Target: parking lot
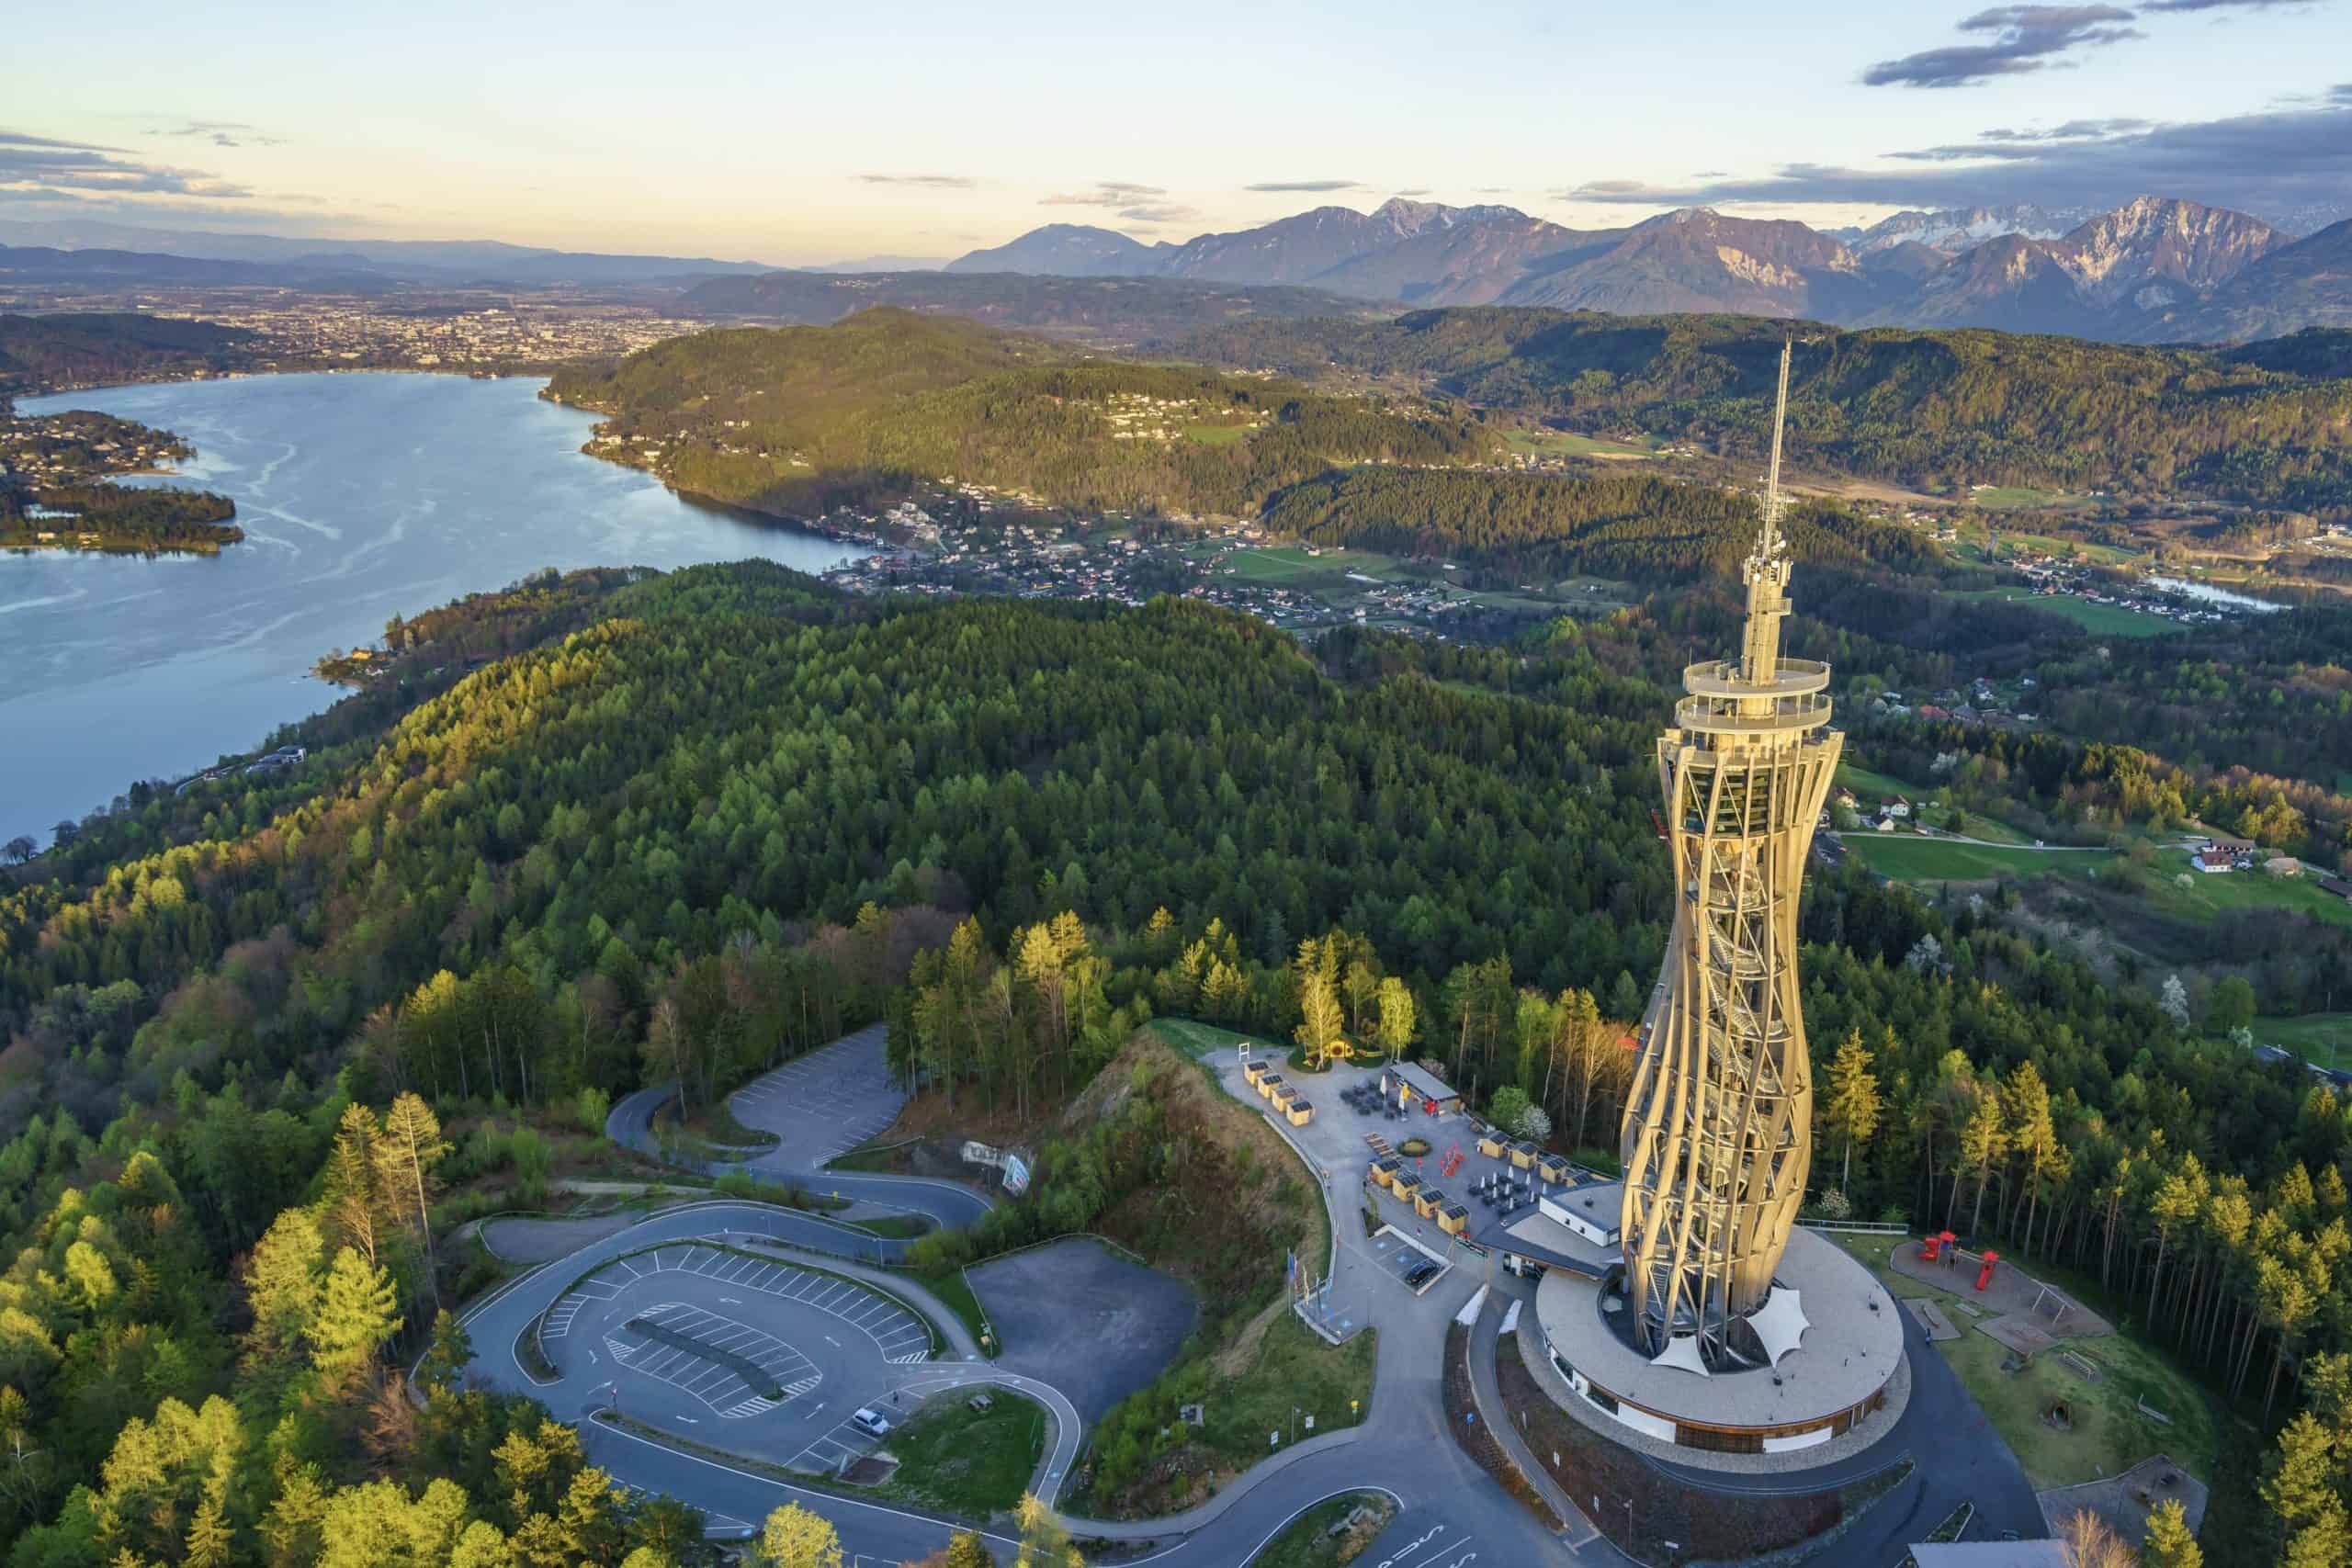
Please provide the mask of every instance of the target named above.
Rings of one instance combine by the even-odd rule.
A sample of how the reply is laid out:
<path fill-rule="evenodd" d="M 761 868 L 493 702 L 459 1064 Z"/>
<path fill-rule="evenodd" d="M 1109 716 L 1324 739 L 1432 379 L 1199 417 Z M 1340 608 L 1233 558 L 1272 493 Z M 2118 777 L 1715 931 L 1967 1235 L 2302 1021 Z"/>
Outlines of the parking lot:
<path fill-rule="evenodd" d="M 605 1345 L 616 1362 L 641 1375 L 656 1378 L 685 1392 L 723 1418 L 737 1419 L 763 1414 L 818 1388 L 824 1376 L 809 1358 L 776 1337 L 707 1310 L 671 1301 L 648 1307 L 605 1337 Z"/>
<path fill-rule="evenodd" d="M 1420 1294 L 1432 1287 L 1453 1264 L 1447 1253 L 1437 1248 L 1419 1247 L 1392 1226 L 1386 1226 L 1367 1243 L 1383 1275 Z M 1408 1280 L 1416 1270 L 1434 1264 L 1439 1271 L 1423 1278 L 1418 1285 Z"/>
<path fill-rule="evenodd" d="M 927 1359 L 933 1348 L 931 1329 L 906 1307 L 854 1280 L 779 1261 L 773 1262 L 718 1247 L 688 1243 L 616 1260 L 573 1287 L 548 1313 L 540 1336 L 543 1345 L 567 1338 L 582 1311 L 618 1298 L 628 1285 L 662 1274 L 690 1274 L 735 1290 L 756 1292 L 822 1312 L 866 1337 L 888 1362 L 905 1365 Z"/>
<path fill-rule="evenodd" d="M 885 1031 L 879 1024 L 823 1047 L 753 1081 L 733 1095 L 730 1104 L 736 1116 L 747 1125 L 779 1134 L 781 1154 L 796 1166 L 813 1167 L 876 1135 L 891 1123 L 906 1098 L 890 1077 L 885 1059 Z"/>
<path fill-rule="evenodd" d="M 830 1471 L 873 1449 L 875 1441 L 842 1424 L 862 1404 L 887 1411 L 895 1391 L 910 1378 L 938 1375 L 933 1329 L 908 1306 L 862 1281 L 711 1240 L 680 1241 L 610 1260 L 566 1291 L 548 1310 L 538 1333 L 544 1353 L 565 1376 L 584 1376 L 594 1404 L 615 1403 L 627 1414 L 685 1434 L 723 1422 L 727 1448 L 753 1459 Z"/>
<path fill-rule="evenodd" d="M 844 1411 L 842 1419 L 793 1456 L 786 1463 L 793 1469 L 837 1472 L 875 1450 L 886 1440 L 860 1427 Z M 883 1413 L 896 1424 L 897 1407 L 886 1405 Z"/>

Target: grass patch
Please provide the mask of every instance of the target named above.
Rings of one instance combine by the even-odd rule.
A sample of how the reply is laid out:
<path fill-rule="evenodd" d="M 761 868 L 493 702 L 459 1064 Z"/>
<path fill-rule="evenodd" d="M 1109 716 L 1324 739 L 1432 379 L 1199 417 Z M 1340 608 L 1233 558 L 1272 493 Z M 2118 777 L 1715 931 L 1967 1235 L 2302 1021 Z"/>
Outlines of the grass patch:
<path fill-rule="evenodd" d="M 1299 1516 L 1250 1561 L 1251 1568 L 1340 1568 L 1354 1560 L 1395 1517 L 1396 1506 L 1384 1493 L 1353 1493 L 1326 1500 Z M 1359 1509 L 1364 1515 L 1352 1526 L 1341 1527 Z"/>
<path fill-rule="evenodd" d="M 908 1151 L 921 1139 L 903 1139 L 886 1144 L 865 1144 L 825 1161 L 825 1169 L 888 1174 L 902 1174 L 909 1168 Z"/>
<path fill-rule="evenodd" d="M 2058 1350 L 2044 1352 L 2015 1373 L 2001 1370 L 2008 1350 L 1989 1337 L 1973 1329 L 1938 1346 L 2039 1489 L 2068 1485 L 2114 1475 L 2155 1453 L 2166 1452 L 2200 1478 L 2211 1475 L 2218 1444 L 2217 1424 L 2205 1395 L 2152 1349 L 2118 1334 L 2094 1339 L 2062 1341 L 2061 1348 L 2082 1356 L 2101 1369 L 2102 1381 L 2092 1384 L 2062 1363 Z M 2064 1401 L 2070 1416 L 2070 1428 L 2060 1430 L 2042 1418 L 2053 1401 Z M 2169 1425 L 2146 1416 L 2137 1406 L 2142 1400 L 2172 1418 Z"/>
<path fill-rule="evenodd" d="M 2244 910 L 2275 910 L 2309 915 L 2317 920 L 2352 928 L 2352 903 L 2322 891 L 2312 876 L 2273 877 L 2261 871 L 2209 874 L 2191 871 L 2189 856 L 2184 850 L 2159 851 L 2156 857 L 2157 880 L 2147 893 L 2148 903 L 2162 912 L 2199 923 L 2209 923 Z M 2191 879 L 2184 888 L 2177 879 L 2185 874 Z"/>
<path fill-rule="evenodd" d="M 964 1324 L 976 1342 L 1001 1351 L 1002 1346 L 995 1345 L 992 1325 L 959 1267 L 930 1274 L 912 1275 Z"/>
<path fill-rule="evenodd" d="M 1216 1359 L 1226 1345 L 1196 1337 L 1179 1362 L 1153 1384 L 1125 1400 L 1099 1424 L 1067 1507 L 1073 1513 L 1116 1518 L 1157 1517 L 1182 1511 L 1203 1500 L 1277 1449 L 1361 1419 L 1370 1404 L 1376 1357 L 1376 1331 L 1366 1327 L 1337 1348 L 1324 1342 L 1287 1310 L 1279 1312 L 1245 1361 L 1228 1367 Z M 1181 1421 L 1181 1405 L 1202 1404 L 1205 1425 L 1193 1428 Z M 1279 1432 L 1282 1439 L 1270 1448 L 1269 1435 Z"/>
<path fill-rule="evenodd" d="M 1950 597 L 1967 602 L 1996 602 L 2015 604 L 2070 619 L 2095 636 L 2141 637 L 2159 636 L 2183 629 L 2178 622 L 2112 604 L 2095 603 L 2076 595 L 2036 593 L 2019 587 L 1952 592 Z"/>
<path fill-rule="evenodd" d="M 1205 446 L 1223 446 L 1237 444 L 1245 438 L 1253 427 L 1246 424 L 1215 423 L 1203 422 L 1185 425 L 1183 434 L 1191 440 Z"/>
<path fill-rule="evenodd" d="M 2323 1012 L 2293 1017 L 2256 1017 L 2252 1027 L 2256 1043 L 2279 1046 L 2303 1056 L 2305 1060 L 2325 1066 L 2342 1066 L 2352 1054 L 2352 1012 Z"/>
<path fill-rule="evenodd" d="M 1868 769 L 1849 761 L 1840 761 L 1835 775 L 1836 783 L 1849 789 L 1864 801 L 1873 801 L 1894 795 L 1902 795 L 1917 803 L 1928 797 L 1933 792 L 1891 775 Z"/>
<path fill-rule="evenodd" d="M 928 1217 L 915 1214 L 893 1214 L 843 1222 L 872 1235 L 886 1239 L 910 1239 L 927 1234 L 935 1227 Z"/>
<path fill-rule="evenodd" d="M 675 1099 L 664 1101 L 652 1115 L 652 1130 L 659 1144 L 690 1151 L 706 1152 L 706 1157 L 724 1158 L 776 1147 L 781 1138 L 776 1133 L 746 1125 L 733 1115 L 726 1095 L 681 1119 Z"/>
<path fill-rule="evenodd" d="M 535 1316 L 517 1335 L 514 1348 L 517 1361 L 535 1381 L 548 1384 L 559 1381 L 561 1375 L 544 1353 L 538 1333 L 540 1319 Z"/>
<path fill-rule="evenodd" d="M 834 1195 L 817 1193 L 797 1184 L 786 1186 L 760 1181 L 743 1170 L 729 1170 L 711 1182 L 710 1190 L 723 1196 L 763 1202 L 806 1212 L 836 1211 L 849 1206 L 849 1201 Z"/>
<path fill-rule="evenodd" d="M 2089 497 L 2052 489 L 2024 486 L 1993 486 L 1971 491 L 1966 499 L 1973 504 L 1987 510 L 2030 510 L 2072 508 L 2088 504 Z"/>
<path fill-rule="evenodd" d="M 1514 453 L 1543 457 L 1549 456 L 1590 457 L 1611 458 L 1649 458 L 1657 456 L 1655 446 L 1590 436 L 1570 432 L 1539 428 L 1515 427 L 1502 432 L 1507 448 Z"/>
<path fill-rule="evenodd" d="M 1004 1390 L 964 1388 L 936 1394 L 887 1438 L 883 1448 L 900 1463 L 892 1478 L 871 1492 L 980 1521 L 1014 1508 L 1026 1490 L 1049 1438 L 1052 1423 L 1046 1411 L 1035 1402 Z M 975 1393 L 985 1393 L 993 1403 L 986 1412 L 975 1412 L 969 1405 Z"/>
<path fill-rule="evenodd" d="M 1901 881 L 1978 881 L 2030 878 L 2049 874 L 2080 877 L 2086 869 L 2107 863 L 2114 852 L 2104 848 L 2039 850 L 1962 843 L 1905 834 L 1881 834 L 1864 831 L 1844 834 L 1842 843 L 1869 869 Z M 2346 906 L 2347 919 L 2352 919 L 2352 906 Z"/>
<path fill-rule="evenodd" d="M 1148 1027 L 1167 1043 L 1186 1054 L 1198 1056 L 1216 1052 L 1234 1052 L 1239 1045 L 1250 1044 L 1263 1054 L 1282 1048 L 1261 1039 L 1193 1020 L 1170 1017 L 1153 1019 Z"/>
<path fill-rule="evenodd" d="M 1978 1320 L 1954 1309 L 1946 1311 L 1962 1337 L 1935 1344 L 2040 1490 L 2113 1476 L 2158 1451 L 2167 1453 L 2201 1480 L 2212 1476 L 2220 1448 L 2220 1423 L 2212 1399 L 2162 1353 L 2128 1333 L 2063 1341 L 2014 1373 L 2003 1371 L 2007 1349 L 1974 1326 Z M 1909 1238 L 1824 1233 L 1860 1261 L 1897 1297 L 1951 1303 L 1969 1299 L 1966 1294 L 1943 1291 L 1886 1267 L 1891 1249 Z M 2094 1384 L 2062 1363 L 2061 1349 L 2081 1355 L 2099 1368 L 2102 1379 Z M 2053 1400 L 2066 1403 L 2071 1426 L 2060 1430 L 2041 1417 Z M 2142 1402 L 2171 1417 L 2169 1425 L 2144 1415 L 2138 1407 Z M 2084 1296 L 2064 1278 L 2051 1281 Z"/>
<path fill-rule="evenodd" d="M 1310 556 L 1310 547 L 1284 546 L 1258 548 L 1235 548 L 1223 562 L 1237 578 L 1264 581 L 1289 582 L 1306 577 L 1335 576 L 1351 572 L 1385 579 L 1393 573 L 1395 558 L 1380 552 L 1352 548 L 1324 548 Z"/>

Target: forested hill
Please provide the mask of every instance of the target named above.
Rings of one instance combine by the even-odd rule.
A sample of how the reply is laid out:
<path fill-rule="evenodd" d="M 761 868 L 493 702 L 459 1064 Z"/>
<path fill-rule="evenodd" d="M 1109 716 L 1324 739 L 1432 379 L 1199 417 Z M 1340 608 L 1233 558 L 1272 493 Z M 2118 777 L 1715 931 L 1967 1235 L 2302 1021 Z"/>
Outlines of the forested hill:
<path fill-rule="evenodd" d="M 1612 1043 L 1655 974 L 1674 897 L 1651 824 L 1655 743 L 1692 628 L 1627 615 L 1565 626 L 1522 649 L 1459 649 L 1347 631 L 1315 651 L 1264 624 L 1203 605 L 847 600 L 771 565 L 579 574 L 402 624 L 399 641 L 433 678 L 408 694 L 374 687 L 302 733 L 315 750 L 294 777 L 243 774 L 160 796 L 0 882 L 0 1434 L 16 1458 L 0 1498 L 0 1550 L 27 1568 L 177 1562 L 356 1568 L 370 1529 L 491 1544 L 592 1528 L 662 1568 L 696 1529 L 604 1485 L 535 1405 L 462 1389 L 454 1329 L 423 1367 L 421 1408 L 394 1371 L 481 1275 L 427 1267 L 427 1238 L 513 1199 L 489 1186 L 435 1203 L 431 1184 L 522 1169 L 649 1077 L 682 1077 L 703 1101 L 778 1057 L 886 1014 L 950 1055 L 933 1070 L 1030 1086 L 1080 1086 L 1153 1010 L 1192 1010 L 1279 1038 L 1330 958 L 1481 1099 L 1506 1083 L 1604 1128 L 1594 1074 L 1551 1070 L 1563 1021 Z M 2186 1032 L 2136 983 L 1858 874 L 1818 874 L 1804 900 L 1806 1018 L 1824 1059 L 1849 1037 L 1886 1086 L 1885 1122 L 1853 1160 L 1866 1211 L 1961 1201 L 1951 1141 L 1962 1122 L 2026 1127 L 1965 1168 L 1985 1224 L 2144 1295 L 2198 1275 L 2160 1261 L 2171 1184 L 2211 1179 L 2266 1213 L 2225 1273 L 2240 1291 L 2339 1220 L 2347 1122 L 2301 1077 Z M 2332 1317 L 2272 1335 L 2249 1317 L 2246 1340 L 2333 1348 L 2345 1336 Z M 998 1055 L 963 1054 L 947 996 L 971 996 Z M 514 650 L 467 674 L 450 669 L 470 649 Z M 417 1203 L 402 1149 L 436 1167 Z M 1515 680 L 1543 701 L 1480 690 Z"/>
<path fill-rule="evenodd" d="M 1728 577 L 1754 543 L 1757 514 L 1751 497 L 1710 486 L 1622 473 L 1586 477 L 1501 475 L 1470 470 L 1363 468 L 1312 479 L 1282 491 L 1264 518 L 1275 533 L 1316 543 L 1460 559 L 1505 570 L 1516 578 L 1589 573 L 1655 581 L 1705 574 Z M 1933 571 L 1947 564 L 1938 547 L 1913 530 L 1870 519 L 1834 505 L 1812 504 L 1793 510 L 1787 522 L 1792 551 L 1798 560 L 1862 570 L 1876 566 L 1902 572 Z"/>
<path fill-rule="evenodd" d="M 133 379 L 162 374 L 182 376 L 197 370 L 223 370 L 238 367 L 259 335 L 244 329 L 129 313 L 66 313 L 35 316 L 0 313 L 0 396 Z"/>
<path fill-rule="evenodd" d="M 685 292 L 681 309 L 706 319 L 736 317 L 820 325 L 876 306 L 898 306 L 927 313 L 946 312 L 1012 330 L 1041 332 L 1090 343 L 1125 344 L 1152 342 L 1238 321 L 1267 317 L 1386 315 L 1394 310 L 1314 288 L 1141 277 L 1065 277 L 1016 273 L 956 274 L 930 271 L 867 274 L 778 273 L 710 279 Z"/>
<path fill-rule="evenodd" d="M 1464 413 L 1412 399 L 1374 399 L 1313 393 L 1291 381 L 1107 360 L 964 321 L 883 307 L 828 327 L 722 330 L 663 343 L 604 369 L 557 375 L 549 396 L 610 414 L 616 455 L 646 464 L 680 489 L 762 509 L 799 515 L 948 478 L 1090 510 L 1254 514 L 1277 490 L 1333 468 L 1357 462 L 1452 463 L 1491 454 L 1496 439 Z"/>
<path fill-rule="evenodd" d="M 2352 512 L 2352 380 L 2344 379 L 2346 334 L 2316 333 L 2237 351 L 2136 347 L 1984 331 L 1839 330 L 1821 324 L 1709 315 L 1633 317 L 1532 309 L 1476 308 L 1419 311 L 1387 321 L 1320 320 L 1241 322 L 1182 340 L 1169 351 L 1207 363 L 1316 377 L 1334 372 L 1388 378 L 1591 431 L 1636 430 L 1747 458 L 1760 454 L 1769 431 L 1780 344 L 1796 334 L 1788 440 L 1798 462 L 1942 491 L 1984 482 L 2107 490 L 2124 499 L 2165 497 L 2175 491 L 2322 513 Z"/>

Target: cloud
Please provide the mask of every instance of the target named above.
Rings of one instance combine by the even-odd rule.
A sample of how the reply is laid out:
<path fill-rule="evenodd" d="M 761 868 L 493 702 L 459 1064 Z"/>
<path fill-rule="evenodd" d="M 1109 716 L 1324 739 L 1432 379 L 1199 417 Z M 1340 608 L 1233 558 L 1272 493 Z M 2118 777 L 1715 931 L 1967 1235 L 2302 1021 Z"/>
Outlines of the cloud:
<path fill-rule="evenodd" d="M 1244 190 L 1254 193 L 1325 193 L 1363 188 L 1361 182 L 1348 179 L 1313 179 L 1309 180 L 1261 182 L 1244 186 Z"/>
<path fill-rule="evenodd" d="M 2145 119 L 2128 118 L 2070 120 L 2053 128 L 2023 130 L 1994 129 L 1978 133 L 1980 141 L 1985 142 L 2043 142 L 2113 135 L 2147 129 L 2153 123 Z"/>
<path fill-rule="evenodd" d="M 1128 182 L 1101 181 L 1089 189 L 1057 193 L 1040 198 L 1040 205 L 1090 205 L 1114 208 L 1131 203 L 1138 198 L 1166 195 L 1162 187 Z"/>
<path fill-rule="evenodd" d="M 1193 221 L 1200 217 L 1196 209 L 1179 205 L 1142 205 L 1129 208 L 1118 212 L 1121 219 L 1142 223 L 1176 223 Z"/>
<path fill-rule="evenodd" d="M 74 198 L 149 195 L 170 195 L 214 199 L 242 199 L 253 194 L 246 187 L 223 181 L 205 172 L 141 162 L 119 149 L 95 144 L 67 141 L 0 129 L 0 194 L 12 197 L 40 197 Z"/>
<path fill-rule="evenodd" d="M 899 175 L 866 173 L 856 176 L 861 182 L 875 185 L 908 186 L 948 189 L 967 189 L 977 187 L 980 182 L 976 177 L 932 174 Z"/>
<path fill-rule="evenodd" d="M 1871 65 L 1861 78 L 1865 85 L 1953 87 L 2045 68 L 2051 58 L 2077 49 L 2098 47 L 2144 36 L 2122 24 L 2132 21 L 2135 13 L 2113 5 L 2004 6 L 1979 12 L 1958 24 L 1962 32 L 1992 34 L 1991 43 L 1945 46 Z"/>
<path fill-rule="evenodd" d="M 1392 194 L 1396 197 L 1420 197 L 1430 194 L 1430 187 L 1412 187 L 1396 191 Z"/>
<path fill-rule="evenodd" d="M 2143 194 L 2173 196 L 2262 214 L 2344 211 L 2352 184 L 2352 93 L 2339 88 L 2324 105 L 2302 105 L 2206 121 L 2153 125 L 2105 134 L 2013 134 L 1892 153 L 1893 167 L 1863 168 L 1812 164 L 1787 164 L 1769 175 L 1665 186 L 1632 180 L 1597 180 L 1561 194 L 1564 200 L 1654 206 L 1831 203 L 1936 209 L 2029 202 L 2055 207 L 2109 207 Z"/>
<path fill-rule="evenodd" d="M 2233 10 L 2260 10 L 2309 4 L 2313 0 L 2141 0 L 2141 8 L 2146 12 L 2174 13 L 2214 12 Z"/>
<path fill-rule="evenodd" d="M 248 145 L 275 146 L 283 144 L 283 139 L 263 133 L 248 123 L 189 119 L 176 124 L 153 128 L 145 133 L 152 137 L 202 138 L 220 147 L 233 148 Z"/>

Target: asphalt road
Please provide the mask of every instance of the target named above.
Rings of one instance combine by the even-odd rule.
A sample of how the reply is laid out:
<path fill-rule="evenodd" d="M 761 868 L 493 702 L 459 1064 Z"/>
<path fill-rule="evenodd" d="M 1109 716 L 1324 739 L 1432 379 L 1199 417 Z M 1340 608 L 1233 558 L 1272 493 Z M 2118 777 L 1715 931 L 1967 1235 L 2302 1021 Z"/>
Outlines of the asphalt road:
<path fill-rule="evenodd" d="M 1051 1382 L 978 1360 L 960 1323 L 939 1312 L 933 1325 L 949 1345 L 947 1359 L 897 1364 L 880 1348 L 907 1343 L 899 1331 L 859 1352 L 807 1296 L 818 1288 L 756 1262 L 691 1263 L 695 1242 L 720 1230 L 841 1258 L 888 1260 L 898 1248 L 816 1216 L 763 1205 L 716 1201 L 662 1213 L 522 1276 L 467 1314 L 479 1376 L 491 1385 L 537 1396 L 561 1418 L 579 1419 L 584 1450 L 623 1483 L 674 1495 L 705 1511 L 716 1530 L 748 1530 L 783 1502 L 797 1501 L 835 1523 L 852 1568 L 875 1568 L 924 1556 L 944 1543 L 953 1526 L 909 1510 L 800 1488 L 588 1420 L 619 1382 L 626 1410 L 695 1419 L 679 1431 L 744 1452 L 734 1437 L 775 1421 L 766 1447 L 833 1441 L 818 1390 L 872 1404 L 869 1388 L 908 1399 L 968 1383 L 1001 1383 L 1037 1399 L 1056 1414 L 1057 1432 L 1036 1484 L 1050 1501 L 1081 1445 L 1079 1411 Z M 1420 1296 L 1407 1290 L 1357 1221 L 1356 1171 L 1317 1144 L 1308 1160 L 1332 1209 L 1334 1316 L 1378 1332 L 1375 1393 L 1359 1426 L 1297 1441 L 1186 1515 L 1136 1524 L 1069 1519 L 1074 1536 L 1114 1540 L 1164 1568 L 1240 1568 L 1296 1515 L 1342 1492 L 1385 1491 L 1399 1504 L 1399 1516 L 1358 1562 L 1373 1568 L 1465 1568 L 1571 1563 L 1612 1568 L 1629 1562 L 1579 1519 L 1555 1537 L 1473 1463 L 1445 1428 L 1441 1352 L 1451 1319 L 1489 1278 L 1486 1263 L 1469 1256 Z M 1883 1568 L 1962 1496 L 1978 1504 L 1984 1530 L 2041 1534 L 2040 1512 L 2021 1471 L 1907 1314 L 1914 1382 L 1911 1404 L 1893 1434 L 1849 1464 L 1870 1471 L 1908 1453 L 1920 1461 L 1913 1478 L 1814 1562 L 1838 1568 Z M 968 1223 L 989 1200 L 954 1183 L 823 1172 L 820 1164 L 885 1108 L 874 1088 L 882 1043 L 876 1030 L 818 1052 L 737 1096 L 738 1117 L 780 1133 L 780 1146 L 737 1168 L 929 1214 L 944 1225 Z M 685 1337 L 740 1353 L 785 1387 L 819 1379 L 771 1408 L 724 1416 L 702 1395 L 727 1386 L 724 1359 L 698 1367 L 675 1340 L 620 1378 L 594 1333 L 548 1347 L 560 1375 L 550 1384 L 534 1380 L 514 1351 L 519 1335 L 623 1256 L 666 1244 L 680 1265 L 627 1283 L 630 1300 L 575 1308 L 602 1331 L 662 1306 Z M 1798 1475 L 1744 1477 L 1660 1464 L 1675 1479 L 1705 1491 L 1835 1484 L 1842 1466 Z M 663 1089 L 630 1097 L 612 1112 L 615 1138 L 653 1153 L 649 1118 Z M 1256 1104 L 1233 1063 L 1211 1063 L 1243 1104 Z M 831 1069 L 853 1087 L 847 1095 L 808 1094 Z M 893 1322 L 888 1312 L 863 1303 L 848 1308 L 877 1326 Z M 775 1246 L 752 1242 L 755 1255 L 793 1261 Z M 1001 1560 L 1015 1543 L 989 1535 Z M 856 1303 L 857 1292 L 832 1289 L 840 1303 Z M 640 1333 L 633 1357 L 652 1350 Z"/>

